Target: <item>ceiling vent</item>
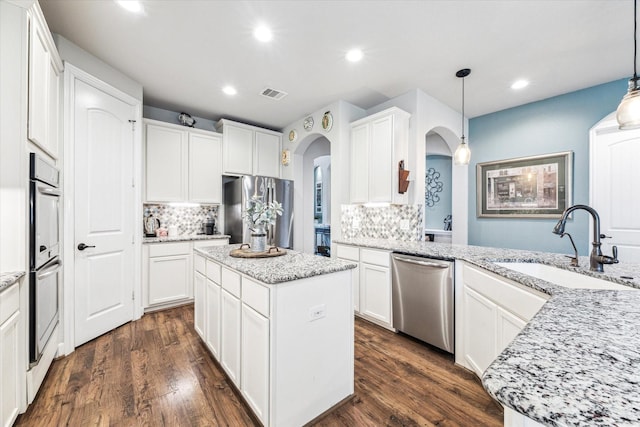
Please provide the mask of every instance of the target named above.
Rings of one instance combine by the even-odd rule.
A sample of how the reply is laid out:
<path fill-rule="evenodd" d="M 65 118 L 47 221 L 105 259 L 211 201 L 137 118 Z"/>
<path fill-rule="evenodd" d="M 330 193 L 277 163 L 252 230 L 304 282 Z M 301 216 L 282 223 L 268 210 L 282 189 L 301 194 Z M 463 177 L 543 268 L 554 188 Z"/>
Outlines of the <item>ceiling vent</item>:
<path fill-rule="evenodd" d="M 266 88 L 261 91 L 261 95 L 267 98 L 275 100 L 280 100 L 286 96 L 287 96 L 287 92 L 277 90 L 272 88 Z"/>

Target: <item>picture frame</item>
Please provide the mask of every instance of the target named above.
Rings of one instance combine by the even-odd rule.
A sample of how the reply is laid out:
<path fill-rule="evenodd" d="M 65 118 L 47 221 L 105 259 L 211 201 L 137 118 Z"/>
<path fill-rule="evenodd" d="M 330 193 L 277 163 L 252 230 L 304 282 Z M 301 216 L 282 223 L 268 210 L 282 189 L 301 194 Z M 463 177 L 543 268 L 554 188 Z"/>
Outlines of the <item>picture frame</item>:
<path fill-rule="evenodd" d="M 573 151 L 556 153 L 478 163 L 476 167 L 477 203 L 477 217 L 482 218 L 559 218 L 566 208 L 572 206 Z"/>

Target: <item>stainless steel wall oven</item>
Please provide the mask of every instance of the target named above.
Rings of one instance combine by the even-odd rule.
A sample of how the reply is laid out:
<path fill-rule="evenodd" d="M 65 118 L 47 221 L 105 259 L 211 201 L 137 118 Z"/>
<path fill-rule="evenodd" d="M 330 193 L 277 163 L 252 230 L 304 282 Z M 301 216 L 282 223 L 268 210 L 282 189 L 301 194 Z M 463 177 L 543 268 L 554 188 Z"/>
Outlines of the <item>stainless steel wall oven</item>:
<path fill-rule="evenodd" d="M 42 353 L 58 322 L 59 316 L 59 297 L 60 270 L 62 265 L 60 257 L 60 175 L 59 170 L 44 160 L 35 153 L 30 153 L 30 265 L 29 288 L 29 354 L 31 363 L 36 365 Z"/>

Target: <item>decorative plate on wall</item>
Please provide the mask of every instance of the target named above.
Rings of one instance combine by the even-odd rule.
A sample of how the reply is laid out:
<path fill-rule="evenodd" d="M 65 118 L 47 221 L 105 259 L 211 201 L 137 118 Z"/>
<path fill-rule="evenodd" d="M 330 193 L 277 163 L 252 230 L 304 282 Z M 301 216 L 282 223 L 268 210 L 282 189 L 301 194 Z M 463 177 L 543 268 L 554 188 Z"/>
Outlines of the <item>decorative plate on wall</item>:
<path fill-rule="evenodd" d="M 295 130 L 291 130 L 288 135 L 288 138 L 290 142 L 294 142 L 297 138 L 297 131 Z"/>
<path fill-rule="evenodd" d="M 322 118 L 321 124 L 323 129 L 328 132 L 329 131 L 330 131 L 333 125 L 333 119 L 332 115 L 330 111 L 326 111 L 328 112 L 325 112 Z"/>
<path fill-rule="evenodd" d="M 314 125 L 314 120 L 312 116 L 308 116 L 308 117 L 304 119 L 303 126 L 306 131 L 311 131 Z"/>
<path fill-rule="evenodd" d="M 283 150 L 282 149 L 281 157 L 281 161 L 282 165 L 287 166 L 289 165 L 290 161 L 290 151 L 287 149 Z"/>

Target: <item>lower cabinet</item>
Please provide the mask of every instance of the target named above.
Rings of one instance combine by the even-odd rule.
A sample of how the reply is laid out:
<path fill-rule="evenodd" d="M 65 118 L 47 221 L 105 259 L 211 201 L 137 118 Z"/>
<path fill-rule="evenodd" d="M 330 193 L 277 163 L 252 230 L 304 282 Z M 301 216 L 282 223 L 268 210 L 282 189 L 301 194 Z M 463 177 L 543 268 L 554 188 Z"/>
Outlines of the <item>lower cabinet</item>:
<path fill-rule="evenodd" d="M 352 246 L 337 244 L 336 248 L 337 258 L 358 263 L 358 268 L 351 271 L 354 276 L 352 283 L 354 295 L 354 309 L 356 314 L 389 329 L 393 329 L 392 306 L 392 289 L 391 284 L 390 251 L 366 248 L 360 248 Z"/>
<path fill-rule="evenodd" d="M 240 386 L 240 360 L 241 316 L 241 300 L 223 289 L 221 295 L 221 328 L 223 332 L 221 338 L 221 356 L 220 361 L 222 366 L 236 386 Z"/>
<path fill-rule="evenodd" d="M 21 313 L 19 309 L 19 291 L 20 285 L 16 284 L 0 294 L 0 426 L 11 426 L 17 417 L 21 406 L 20 393 L 22 386 L 26 381 L 25 374 L 26 366 L 20 361 L 20 336 L 19 329 Z"/>
<path fill-rule="evenodd" d="M 207 278 L 206 283 L 206 290 L 205 303 L 207 308 L 206 319 L 206 331 L 202 335 L 207 346 L 213 355 L 220 358 L 220 351 L 221 309 L 221 288 L 219 284 Z"/>
<path fill-rule="evenodd" d="M 242 308 L 242 347 L 241 370 L 242 374 L 240 387 L 242 394 L 258 418 L 264 423 L 268 418 L 269 394 L 269 366 L 270 361 L 269 340 L 269 319 L 243 303 Z"/>
<path fill-rule="evenodd" d="M 206 290 L 206 278 L 205 273 L 198 271 L 196 267 L 194 274 L 194 328 L 200 337 L 204 337 L 205 325 L 205 310 L 204 310 Z M 203 258 L 199 256 L 195 256 L 194 261 Z"/>
<path fill-rule="evenodd" d="M 462 293 L 462 298 L 458 300 L 456 310 L 461 311 L 461 321 L 456 326 L 456 333 L 460 338 L 456 352 L 456 362 L 474 371 L 480 377 L 486 369 L 511 342 L 544 304 L 550 296 L 523 286 L 485 270 L 457 260 L 456 267 L 461 273 L 456 275 L 456 280 L 461 279 L 462 284 L 456 288 Z"/>
<path fill-rule="evenodd" d="M 194 268 L 193 247 L 199 247 L 223 245 L 228 244 L 228 239 L 213 239 L 211 240 L 188 241 L 148 243 L 143 245 L 143 284 L 144 288 L 143 303 L 146 310 L 155 310 L 169 307 L 191 301 L 200 283 L 195 283 L 203 278 L 194 274 Z M 200 269 L 196 266 L 195 270 L 205 276 L 204 265 Z M 193 315 L 197 316 L 197 309 Z M 205 319 L 199 319 L 202 323 Z M 203 256 L 201 262 L 205 261 Z"/>

